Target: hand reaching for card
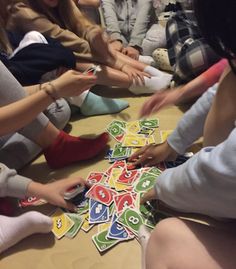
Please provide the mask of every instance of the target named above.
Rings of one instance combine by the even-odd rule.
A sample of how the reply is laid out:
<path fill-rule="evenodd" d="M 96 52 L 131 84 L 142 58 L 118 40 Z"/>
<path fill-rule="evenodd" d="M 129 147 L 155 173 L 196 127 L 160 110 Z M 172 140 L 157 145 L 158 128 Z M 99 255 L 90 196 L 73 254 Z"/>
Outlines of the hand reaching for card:
<path fill-rule="evenodd" d="M 167 90 L 159 92 L 156 93 L 147 100 L 142 107 L 140 113 L 140 118 L 143 118 L 148 116 L 153 113 L 156 113 L 161 109 L 167 106 L 171 106 L 180 102 L 181 101 L 182 93 L 181 89 L 177 88 L 175 89 Z"/>
<path fill-rule="evenodd" d="M 69 189 L 79 184 L 83 186 L 91 187 L 86 183 L 86 181 L 79 177 L 80 178 L 69 178 L 60 180 L 50 183 L 46 184 L 42 184 L 34 182 L 31 182 L 28 187 L 27 196 L 35 196 L 39 198 L 45 199 L 48 202 L 54 205 L 65 208 L 71 211 L 76 211 L 76 207 L 71 203 L 65 200 L 64 197 L 65 192 Z"/>
<path fill-rule="evenodd" d="M 164 143 L 156 145 L 157 144 L 151 144 L 143 147 L 132 155 L 130 156 L 129 161 L 134 162 L 134 165 L 138 165 L 140 164 L 144 166 L 154 166 L 158 164 L 163 161 L 172 161 L 176 159 L 178 154 L 175 150 L 171 148 L 169 144 L 168 144 L 166 140 Z"/>
<path fill-rule="evenodd" d="M 142 205 L 147 202 L 152 200 L 156 200 L 157 198 L 157 194 L 155 189 L 154 187 L 148 191 L 141 197 L 140 201 L 140 205 Z"/>

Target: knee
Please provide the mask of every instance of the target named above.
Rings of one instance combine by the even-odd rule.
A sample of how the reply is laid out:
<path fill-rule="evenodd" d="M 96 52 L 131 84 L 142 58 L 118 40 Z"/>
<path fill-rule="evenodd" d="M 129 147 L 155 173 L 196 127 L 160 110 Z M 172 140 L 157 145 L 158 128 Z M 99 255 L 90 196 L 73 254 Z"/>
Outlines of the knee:
<path fill-rule="evenodd" d="M 51 123 L 59 129 L 63 129 L 69 121 L 71 116 L 71 111 L 69 106 L 65 99 L 60 99 L 58 100 L 57 101 L 57 105 L 56 103 L 52 103 L 47 109 L 45 112 L 46 115 L 49 119 Z"/>
<path fill-rule="evenodd" d="M 174 218 L 168 218 L 161 221 L 157 224 L 155 228 L 151 234 L 150 240 L 151 240 L 157 243 L 158 245 L 161 241 L 165 245 L 172 241 L 178 236 L 181 226 L 183 226 L 183 222 L 180 219 L 176 218 L 172 217 Z"/>

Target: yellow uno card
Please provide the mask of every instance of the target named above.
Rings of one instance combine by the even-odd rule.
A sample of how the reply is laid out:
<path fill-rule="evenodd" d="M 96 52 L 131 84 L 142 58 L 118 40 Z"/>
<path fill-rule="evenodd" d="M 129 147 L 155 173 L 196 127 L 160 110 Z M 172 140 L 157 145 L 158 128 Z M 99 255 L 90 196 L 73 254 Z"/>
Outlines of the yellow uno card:
<path fill-rule="evenodd" d="M 53 227 L 52 231 L 57 239 L 59 239 L 63 237 L 73 226 L 74 225 L 74 221 L 67 216 L 61 209 L 57 209 L 51 217 L 52 217 L 53 223 Z"/>
<path fill-rule="evenodd" d="M 89 221 L 89 212 L 85 214 L 84 217 L 84 222 L 81 228 L 83 231 L 87 232 L 91 229 L 93 228 L 94 224 L 90 224 Z"/>
<path fill-rule="evenodd" d="M 111 222 L 106 222 L 108 223 L 103 223 L 98 225 L 98 233 L 99 233 L 105 230 L 108 230 L 109 226 L 110 228 Z"/>
<path fill-rule="evenodd" d="M 126 132 L 132 134 L 137 134 L 140 130 L 140 128 L 139 121 L 131 121 L 133 122 L 128 122 L 126 125 Z"/>
<path fill-rule="evenodd" d="M 126 135 L 123 140 L 122 146 L 131 147 L 142 147 L 146 145 L 146 141 L 147 141 L 146 137 L 145 137 L 142 135 Z"/>
<path fill-rule="evenodd" d="M 131 188 L 130 187 L 130 186 L 126 184 L 123 184 L 118 182 L 114 182 L 115 190 L 119 192 L 120 191 L 124 191 Z"/>
<path fill-rule="evenodd" d="M 155 139 L 153 135 L 152 135 L 148 137 L 147 138 L 147 144 L 155 144 Z"/>
<path fill-rule="evenodd" d="M 162 142 L 166 141 L 166 140 L 168 137 L 173 131 L 174 130 L 162 130 L 161 132 L 160 130 L 161 138 Z"/>
<path fill-rule="evenodd" d="M 108 184 L 111 188 L 115 188 L 115 185 L 114 185 L 117 180 L 121 174 L 123 170 L 122 168 L 113 168 L 111 172 L 110 176 L 108 180 Z"/>

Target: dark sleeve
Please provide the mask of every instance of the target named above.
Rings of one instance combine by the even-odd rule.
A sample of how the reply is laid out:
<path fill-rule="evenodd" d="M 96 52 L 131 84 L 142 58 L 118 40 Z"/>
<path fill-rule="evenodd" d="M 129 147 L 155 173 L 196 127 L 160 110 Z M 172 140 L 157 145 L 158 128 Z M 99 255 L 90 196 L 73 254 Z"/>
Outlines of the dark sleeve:
<path fill-rule="evenodd" d="M 75 68 L 76 62 L 75 57 L 72 51 L 64 47 L 58 42 L 52 39 L 48 39 L 49 44 L 32 44 L 24 48 L 15 54 L 13 58 L 9 59 L 10 63 L 7 67 L 8 67 L 11 72 L 22 85 L 30 85 L 37 84 L 40 80 L 43 75 L 48 72 L 56 69 L 60 67 L 65 67 L 70 69 Z"/>

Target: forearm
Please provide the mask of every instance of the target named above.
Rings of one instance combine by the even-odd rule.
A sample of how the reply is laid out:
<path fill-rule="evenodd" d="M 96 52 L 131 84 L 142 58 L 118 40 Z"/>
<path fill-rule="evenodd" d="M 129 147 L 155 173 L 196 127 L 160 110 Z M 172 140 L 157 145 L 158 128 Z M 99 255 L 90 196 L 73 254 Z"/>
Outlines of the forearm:
<path fill-rule="evenodd" d="M 26 86 L 23 87 L 27 94 L 27 95 L 31 95 L 39 91 L 39 83 L 38 85 Z"/>
<path fill-rule="evenodd" d="M 216 85 L 211 88 L 209 88 L 207 92 L 201 96 L 195 104 L 187 111 L 179 122 L 176 128 L 173 132 L 167 139 L 168 144 L 179 154 L 183 154 L 189 146 L 203 134 L 203 130 L 206 118 L 210 109 L 212 102 L 217 90 L 218 85 Z"/>
<path fill-rule="evenodd" d="M 235 180 L 236 168 L 234 155 L 236 142 L 236 130 L 234 129 L 227 140 L 215 147 L 210 147 L 204 148 L 182 165 L 172 169 L 168 169 L 158 177 L 156 185 L 157 197 L 171 207 L 179 211 L 204 214 L 215 217 L 228 218 L 236 218 L 235 199 L 235 193 L 236 187 Z"/>
<path fill-rule="evenodd" d="M 18 101 L 2 107 L 0 109 L 0 126 L 1 124 L 0 134 L 1 136 L 18 130 L 29 123 L 41 112 L 53 102 L 53 100 L 50 95 L 49 95 L 43 90 L 25 98 Z M 14 123 L 15 124 L 9 124 Z"/>
<path fill-rule="evenodd" d="M 212 86 L 219 81 L 220 78 L 227 65 L 227 60 L 223 59 L 211 67 L 206 71 L 188 83 L 180 89 L 181 91 L 180 100 L 179 98 L 178 103 L 182 103 L 199 96 L 203 94 L 208 88 Z"/>

